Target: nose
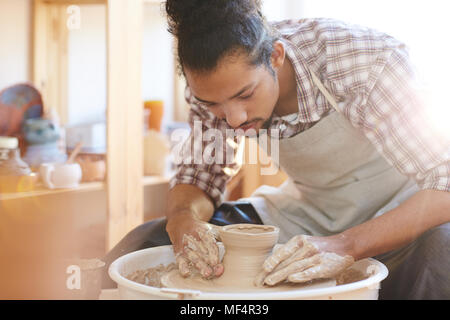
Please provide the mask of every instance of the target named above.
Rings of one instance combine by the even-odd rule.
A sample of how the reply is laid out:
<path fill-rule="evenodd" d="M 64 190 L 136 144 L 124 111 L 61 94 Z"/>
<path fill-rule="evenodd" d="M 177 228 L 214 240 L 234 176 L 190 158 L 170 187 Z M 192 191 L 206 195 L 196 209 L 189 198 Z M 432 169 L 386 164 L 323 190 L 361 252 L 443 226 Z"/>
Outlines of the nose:
<path fill-rule="evenodd" d="M 248 120 L 248 116 L 246 110 L 244 106 L 240 104 L 232 104 L 234 105 L 230 105 L 224 106 L 224 111 L 227 123 L 232 127 L 234 128 L 238 128 L 240 126 Z"/>

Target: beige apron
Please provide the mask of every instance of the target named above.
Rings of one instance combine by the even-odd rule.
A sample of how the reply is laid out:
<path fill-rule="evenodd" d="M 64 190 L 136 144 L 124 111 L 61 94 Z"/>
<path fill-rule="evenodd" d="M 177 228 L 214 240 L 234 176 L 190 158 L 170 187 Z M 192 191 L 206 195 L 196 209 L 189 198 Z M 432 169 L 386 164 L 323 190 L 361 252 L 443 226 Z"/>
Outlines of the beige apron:
<path fill-rule="evenodd" d="M 415 181 L 403 175 L 387 162 L 364 134 L 357 130 L 339 111 L 341 108 L 313 73 L 313 81 L 337 112 L 334 110 L 309 129 L 292 137 L 279 140 L 279 166 L 289 177 L 285 183 L 278 188 L 263 185 L 255 191 L 250 198 L 245 199 L 253 204 L 264 223 L 280 227 L 280 242 L 284 243 L 294 236 L 300 234 L 323 236 L 339 233 L 351 227 L 362 223 L 395 207 L 419 190 Z M 265 151 L 270 155 L 270 142 Z"/>

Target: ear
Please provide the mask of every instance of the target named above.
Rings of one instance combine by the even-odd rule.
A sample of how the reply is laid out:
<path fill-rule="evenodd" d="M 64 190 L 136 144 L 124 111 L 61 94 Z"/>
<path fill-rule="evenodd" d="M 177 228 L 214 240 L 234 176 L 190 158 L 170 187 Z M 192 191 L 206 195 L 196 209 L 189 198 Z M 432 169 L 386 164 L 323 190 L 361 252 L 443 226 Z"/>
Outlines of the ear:
<path fill-rule="evenodd" d="M 285 57 L 285 49 L 283 43 L 280 41 L 275 41 L 273 45 L 273 50 L 271 55 L 271 59 L 272 67 L 276 70 L 282 67 L 284 63 Z"/>

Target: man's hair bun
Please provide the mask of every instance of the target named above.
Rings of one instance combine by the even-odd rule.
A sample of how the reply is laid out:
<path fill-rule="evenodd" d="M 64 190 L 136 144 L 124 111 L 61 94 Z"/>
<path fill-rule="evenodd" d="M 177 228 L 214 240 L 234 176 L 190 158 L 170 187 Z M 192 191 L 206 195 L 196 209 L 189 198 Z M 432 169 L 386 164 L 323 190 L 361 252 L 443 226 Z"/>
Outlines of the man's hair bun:
<path fill-rule="evenodd" d="M 253 12 L 261 12 L 261 0 L 167 0 L 165 3 L 165 7 L 168 18 L 169 32 L 177 36 L 180 30 L 191 29 L 203 29 L 200 25 L 205 25 L 212 21 L 219 21 L 228 15 L 232 15 L 239 13 L 244 15 Z"/>
<path fill-rule="evenodd" d="M 168 22 L 168 31 L 176 37 L 179 64 L 182 72 L 185 67 L 200 71 L 206 71 L 214 69 L 220 59 L 227 54 L 241 49 L 248 54 L 250 63 L 257 65 L 263 63 L 270 67 L 270 57 L 272 50 L 272 45 L 276 38 L 271 27 L 267 23 L 261 12 L 261 0 L 166 0 L 165 6 Z"/>

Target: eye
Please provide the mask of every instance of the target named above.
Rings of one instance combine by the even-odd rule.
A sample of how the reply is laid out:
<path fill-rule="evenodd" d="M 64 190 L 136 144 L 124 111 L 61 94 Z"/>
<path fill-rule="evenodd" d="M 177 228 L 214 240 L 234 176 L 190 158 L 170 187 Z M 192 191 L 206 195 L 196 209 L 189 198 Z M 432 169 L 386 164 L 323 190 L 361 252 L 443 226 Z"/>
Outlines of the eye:
<path fill-rule="evenodd" d="M 216 105 L 217 104 L 203 102 L 199 101 L 196 103 L 202 107 L 206 108 L 210 108 Z"/>
<path fill-rule="evenodd" d="M 239 99 L 245 100 L 251 98 L 253 96 L 254 92 L 255 91 L 251 92 L 250 94 L 244 96 L 240 96 Z"/>

